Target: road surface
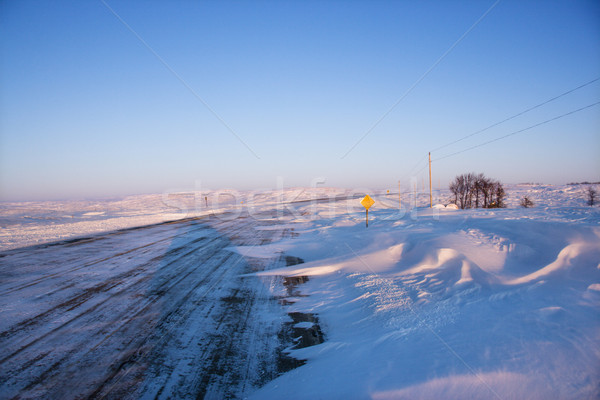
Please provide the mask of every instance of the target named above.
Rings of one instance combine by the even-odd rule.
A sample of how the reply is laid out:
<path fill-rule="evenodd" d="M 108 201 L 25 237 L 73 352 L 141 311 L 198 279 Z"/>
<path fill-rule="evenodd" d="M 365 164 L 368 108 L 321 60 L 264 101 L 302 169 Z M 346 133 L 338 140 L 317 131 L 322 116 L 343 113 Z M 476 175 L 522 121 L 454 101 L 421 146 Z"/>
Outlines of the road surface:
<path fill-rule="evenodd" d="M 282 334 L 283 326 L 290 323 L 282 301 L 273 295 L 273 287 L 284 284 L 281 277 L 243 277 L 239 275 L 285 265 L 285 256 L 267 260 L 246 258 L 227 248 L 239 245 L 262 245 L 294 234 L 289 228 L 253 229 L 258 226 L 277 225 L 277 219 L 267 215 L 259 219 L 245 215 L 229 220 L 223 216 L 166 223 L 0 253 L 0 398 L 109 398 L 241 398 L 293 366 L 294 362 L 281 357 L 289 335 Z"/>

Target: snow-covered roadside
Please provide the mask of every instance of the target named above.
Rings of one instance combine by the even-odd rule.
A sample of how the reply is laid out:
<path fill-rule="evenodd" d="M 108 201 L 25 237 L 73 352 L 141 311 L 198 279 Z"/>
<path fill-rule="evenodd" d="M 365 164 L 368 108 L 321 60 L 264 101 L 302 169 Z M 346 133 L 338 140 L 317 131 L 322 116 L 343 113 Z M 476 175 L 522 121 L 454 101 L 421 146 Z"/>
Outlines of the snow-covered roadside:
<path fill-rule="evenodd" d="M 161 194 L 129 196 L 121 199 L 66 201 L 14 202 L 0 202 L 0 251 L 114 231 L 187 218 L 230 213 L 229 218 L 234 218 L 244 212 L 257 213 L 274 208 L 283 203 L 332 197 L 343 192 L 338 189 L 324 188 L 293 188 L 279 191 L 247 191 L 241 192 L 228 190 L 214 191 L 206 191 L 170 192 Z"/>
<path fill-rule="evenodd" d="M 276 209 L 295 209 L 297 219 L 311 220 L 360 211 L 360 205 L 354 201 L 340 201 L 318 205 L 318 201 L 338 199 L 345 196 L 354 197 L 367 189 L 350 190 L 337 188 L 312 187 L 308 188 L 283 188 L 275 190 L 245 191 L 224 190 L 216 191 L 189 191 L 167 192 L 162 194 L 130 196 L 121 199 L 74 201 L 0 202 L 0 251 L 57 241 L 71 239 L 89 235 L 177 220 L 214 214 L 229 213 L 228 218 L 234 218 L 244 212 L 259 218 L 261 212 Z M 567 208 L 560 220 L 586 218 L 585 213 L 579 216 L 573 212 L 572 206 L 584 206 L 585 186 L 507 185 L 508 207 L 518 207 L 520 198 L 527 193 L 537 205 L 532 211 L 538 215 L 545 213 L 546 207 L 554 207 L 556 215 L 559 207 Z M 387 194 L 385 189 L 367 191 L 378 198 L 374 210 L 397 207 L 397 191 Z M 416 197 L 409 189 L 403 195 L 403 212 L 409 214 L 415 203 L 419 206 L 428 205 L 429 195 L 420 191 Z M 450 197 L 448 190 L 434 190 L 434 202 L 447 204 Z M 334 224 L 345 223 L 335 219 Z M 312 204 L 300 206 L 303 202 Z"/>
<path fill-rule="evenodd" d="M 312 220 L 303 219 L 299 237 L 271 244 L 269 248 L 237 249 L 244 254 L 267 257 L 270 249 L 274 255 L 283 251 L 307 261 L 303 264 L 261 273 L 291 276 L 309 276 L 310 280 L 299 288 L 308 297 L 298 297 L 289 311 L 317 314 L 327 341 L 319 345 L 289 351 L 295 357 L 308 360 L 306 364 L 278 378 L 258 391 L 252 398 L 329 399 L 363 398 L 386 399 L 472 398 L 491 399 L 598 398 L 600 390 L 600 209 L 583 206 L 581 198 L 571 187 L 556 188 L 523 186 L 514 198 L 529 194 L 538 205 L 532 209 L 473 210 L 461 211 L 419 209 L 416 214 L 400 213 L 390 209 L 373 209 L 369 229 L 364 226 L 364 213 L 347 211 L 345 204 L 318 206 Z M 386 202 L 386 195 L 380 195 L 379 204 Z"/>
<path fill-rule="evenodd" d="M 68 239 L 117 230 L 136 227 L 185 218 L 186 213 L 175 207 L 170 207 L 164 203 L 162 195 L 141 195 L 120 199 L 96 201 L 54 201 L 32 202 L 0 202 L 0 251 Z"/>

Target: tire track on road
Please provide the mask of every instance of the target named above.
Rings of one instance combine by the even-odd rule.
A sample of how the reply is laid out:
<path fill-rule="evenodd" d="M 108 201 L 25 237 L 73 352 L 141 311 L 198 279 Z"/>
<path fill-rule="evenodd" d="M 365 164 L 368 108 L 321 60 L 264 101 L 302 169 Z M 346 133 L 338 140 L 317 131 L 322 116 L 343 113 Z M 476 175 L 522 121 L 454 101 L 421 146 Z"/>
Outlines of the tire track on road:
<path fill-rule="evenodd" d="M 67 270 L 45 275 L 35 280 L 24 285 L 8 289 L 0 293 L 0 297 L 38 284 L 53 278 L 77 271 L 104 262 L 147 248 L 154 246 L 160 243 L 171 241 L 177 237 L 189 234 L 188 232 L 171 237 L 168 237 L 133 248 L 126 251 L 120 252 L 101 259 L 90 262 Z M 69 245 L 71 246 L 91 243 L 88 241 L 82 242 L 79 241 Z M 13 255 L 25 251 L 22 249 L 8 251 Z M 106 235 L 107 238 L 115 233 L 111 233 Z M 104 236 L 100 236 L 99 240 L 106 237 Z M 51 244 L 48 246 L 55 246 L 58 244 Z M 148 229 L 147 227 L 139 228 L 140 229 Z M 197 230 L 201 230 L 205 228 L 200 228 Z M 2 255 L 6 256 L 7 254 Z"/>
<path fill-rule="evenodd" d="M 82 318 L 87 316 L 95 311 L 104 304 L 125 293 L 130 292 L 136 287 L 149 280 L 152 276 L 144 276 L 113 294 L 58 326 L 17 349 L 17 350 L 0 359 L 0 366 L 29 348 L 53 335 L 57 334 L 71 324 Z M 145 306 L 139 311 L 138 315 L 153 305 L 156 300 L 161 298 L 164 293 L 172 289 L 188 276 L 196 270 L 203 267 L 203 262 L 211 257 L 222 249 L 229 242 L 224 242 L 220 236 L 215 236 L 209 243 L 222 242 L 215 249 L 198 262 L 198 266 L 172 283 L 169 278 L 158 287 L 153 289 L 160 294 L 153 294 L 151 299 L 147 301 Z M 100 285 L 90 288 L 95 295 L 105 289 L 109 290 L 121 284 L 124 279 L 133 276 L 133 271 L 129 270 L 115 278 Z M 166 263 L 160 268 L 165 269 L 172 265 L 177 264 L 183 259 L 194 253 L 204 249 L 206 246 L 203 244 Z M 84 294 L 71 298 L 68 305 L 72 307 L 72 302 L 76 300 L 88 300 L 81 298 Z M 133 268 L 136 271 L 148 264 Z M 180 265 L 178 269 L 173 272 L 177 272 L 185 267 Z M 160 257 L 152 261 L 158 261 L 166 257 Z M 57 307 L 49 311 L 59 312 Z M 179 251 L 185 248 L 185 246 L 178 246 Z M 65 309 L 66 304 L 62 304 L 60 308 Z M 3 339 L 7 339 L 6 331 Z M 61 363 L 65 361 L 65 359 L 61 359 Z M 56 367 L 53 363 L 52 369 Z M 177 252 L 172 252 L 171 255 L 175 254 Z M 130 318 L 129 321 L 133 320 L 135 318 Z M 17 372 L 22 372 L 22 370 L 17 370 Z M 123 326 L 128 325 L 125 322 Z M 112 336 L 115 332 L 109 334 Z M 25 327 L 21 326 L 21 330 Z"/>
<path fill-rule="evenodd" d="M 232 398 L 254 387 L 258 374 L 253 363 L 258 365 L 261 359 L 249 356 L 247 342 L 274 328 L 252 325 L 258 302 L 278 301 L 256 291 L 256 282 L 249 283 L 237 275 L 253 271 L 244 257 L 226 249 L 233 245 L 261 245 L 290 233 L 286 230 L 254 230 L 257 220 L 244 216 L 231 220 L 210 219 L 169 224 L 176 230 L 162 231 L 163 223 L 155 227 L 160 233 L 143 226 L 153 242 L 125 250 L 118 246 L 127 245 L 128 232 L 139 241 L 139 230 L 128 230 L 114 248 L 114 253 L 80 266 L 60 271 L 44 279 L 68 280 L 73 271 L 118 262 L 120 257 L 151 256 L 87 288 L 76 289 L 67 285 L 61 286 L 67 295 L 63 301 L 12 325 L 0 333 L 0 348 L 13 349 L 0 360 L 0 398 L 43 395 L 47 397 L 123 398 L 135 393 L 152 393 L 162 398 L 185 394 L 196 396 L 219 393 Z M 85 245 L 87 254 L 102 241 L 98 239 L 91 241 L 77 241 L 50 246 L 58 261 L 68 245 L 69 253 L 79 245 Z M 25 292 L 40 282 L 28 282 L 10 290 L 14 293 Z M 155 256 L 152 249 L 171 242 L 171 248 Z M 164 349 L 175 351 L 163 367 Z M 146 387 L 154 372 L 158 387 Z M 179 367 L 190 373 L 183 381 L 178 374 Z M 203 329 L 214 328 L 214 336 Z M 45 331 L 54 320 L 58 324 Z M 272 220 L 260 224 L 278 224 Z M 57 295 L 63 296 L 59 289 L 54 289 Z"/>

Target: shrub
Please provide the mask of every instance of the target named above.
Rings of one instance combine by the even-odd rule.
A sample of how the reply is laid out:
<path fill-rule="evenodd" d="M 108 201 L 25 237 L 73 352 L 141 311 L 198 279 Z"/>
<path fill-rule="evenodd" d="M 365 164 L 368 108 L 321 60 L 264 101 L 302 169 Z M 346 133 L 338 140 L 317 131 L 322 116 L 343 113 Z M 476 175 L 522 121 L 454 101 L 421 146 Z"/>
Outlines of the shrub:
<path fill-rule="evenodd" d="M 591 186 L 589 186 L 586 193 L 587 195 L 587 199 L 588 205 L 592 206 L 596 203 L 595 202 L 597 196 L 597 192 L 595 188 Z"/>
<path fill-rule="evenodd" d="M 520 205 L 525 208 L 529 208 L 534 206 L 534 202 L 526 195 L 520 201 Z"/>

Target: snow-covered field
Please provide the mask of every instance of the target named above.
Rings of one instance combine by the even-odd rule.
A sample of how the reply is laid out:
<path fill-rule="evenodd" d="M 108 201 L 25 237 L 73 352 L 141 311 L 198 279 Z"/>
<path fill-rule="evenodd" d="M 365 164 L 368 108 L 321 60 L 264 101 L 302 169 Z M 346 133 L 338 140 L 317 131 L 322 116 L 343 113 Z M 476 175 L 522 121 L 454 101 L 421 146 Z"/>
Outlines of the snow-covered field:
<path fill-rule="evenodd" d="M 0 251 L 107 232 L 193 217 L 215 215 L 233 211 L 235 217 L 244 211 L 250 214 L 259 213 L 264 209 L 273 209 L 277 203 L 310 200 L 343 194 L 344 190 L 334 189 L 304 189 L 300 188 L 282 191 L 251 191 L 241 192 L 230 190 L 199 192 L 195 191 L 131 196 L 123 198 L 100 200 L 17 202 L 0 202 Z"/>
<path fill-rule="evenodd" d="M 398 193 L 370 192 L 376 202 L 369 212 L 369 227 L 365 228 L 364 211 L 358 202 L 363 193 L 333 189 L 289 189 L 267 193 L 234 193 L 228 201 L 213 201 L 219 196 L 140 196 L 96 205 L 61 203 L 25 203 L 1 205 L 2 249 L 7 249 L 184 217 L 212 214 L 232 226 L 226 233 L 231 236 L 239 215 L 257 222 L 246 226 L 245 238 L 269 234 L 267 241 L 247 240 L 227 248 L 248 260 L 263 260 L 260 272 L 242 273 L 240 282 L 261 278 L 272 298 L 280 298 L 285 290 L 277 276 L 298 277 L 285 302 L 283 314 L 311 316 L 294 322 L 295 333 L 309 330 L 325 337 L 309 346 L 290 346 L 289 355 L 308 362 L 263 385 L 237 394 L 258 399 L 368 399 L 495 398 L 499 399 L 600 398 L 600 208 L 585 205 L 584 186 L 507 185 L 508 208 L 491 210 L 457 210 L 425 207 L 429 195 L 403 194 L 403 209 L 397 210 Z M 535 202 L 534 208 L 519 208 L 519 200 L 526 194 Z M 449 194 L 445 190 L 434 194 L 435 203 L 447 203 Z M 281 261 L 286 256 L 299 258 L 300 264 L 283 267 Z M 2 316 L 12 316 L 10 306 L 2 296 Z M 268 315 L 280 315 L 271 308 Z"/>
<path fill-rule="evenodd" d="M 300 290 L 306 295 L 291 306 L 293 310 L 318 314 L 327 340 L 320 345 L 290 351 L 293 356 L 308 360 L 307 364 L 271 382 L 255 394 L 254 398 L 319 398 L 430 399 L 434 398 L 529 399 L 599 398 L 600 391 L 600 209 L 586 206 L 582 187 L 548 187 L 523 185 L 509 187 L 509 208 L 497 210 L 417 210 L 416 214 L 403 215 L 394 210 L 372 207 L 370 227 L 364 228 L 363 213 L 332 215 L 331 209 L 321 218 L 311 221 L 298 237 L 278 243 L 280 248 L 307 261 L 302 265 L 260 273 L 310 277 Z M 537 204 L 533 209 L 514 208 L 525 193 Z M 390 196 L 379 196 L 379 204 L 388 202 Z"/>

